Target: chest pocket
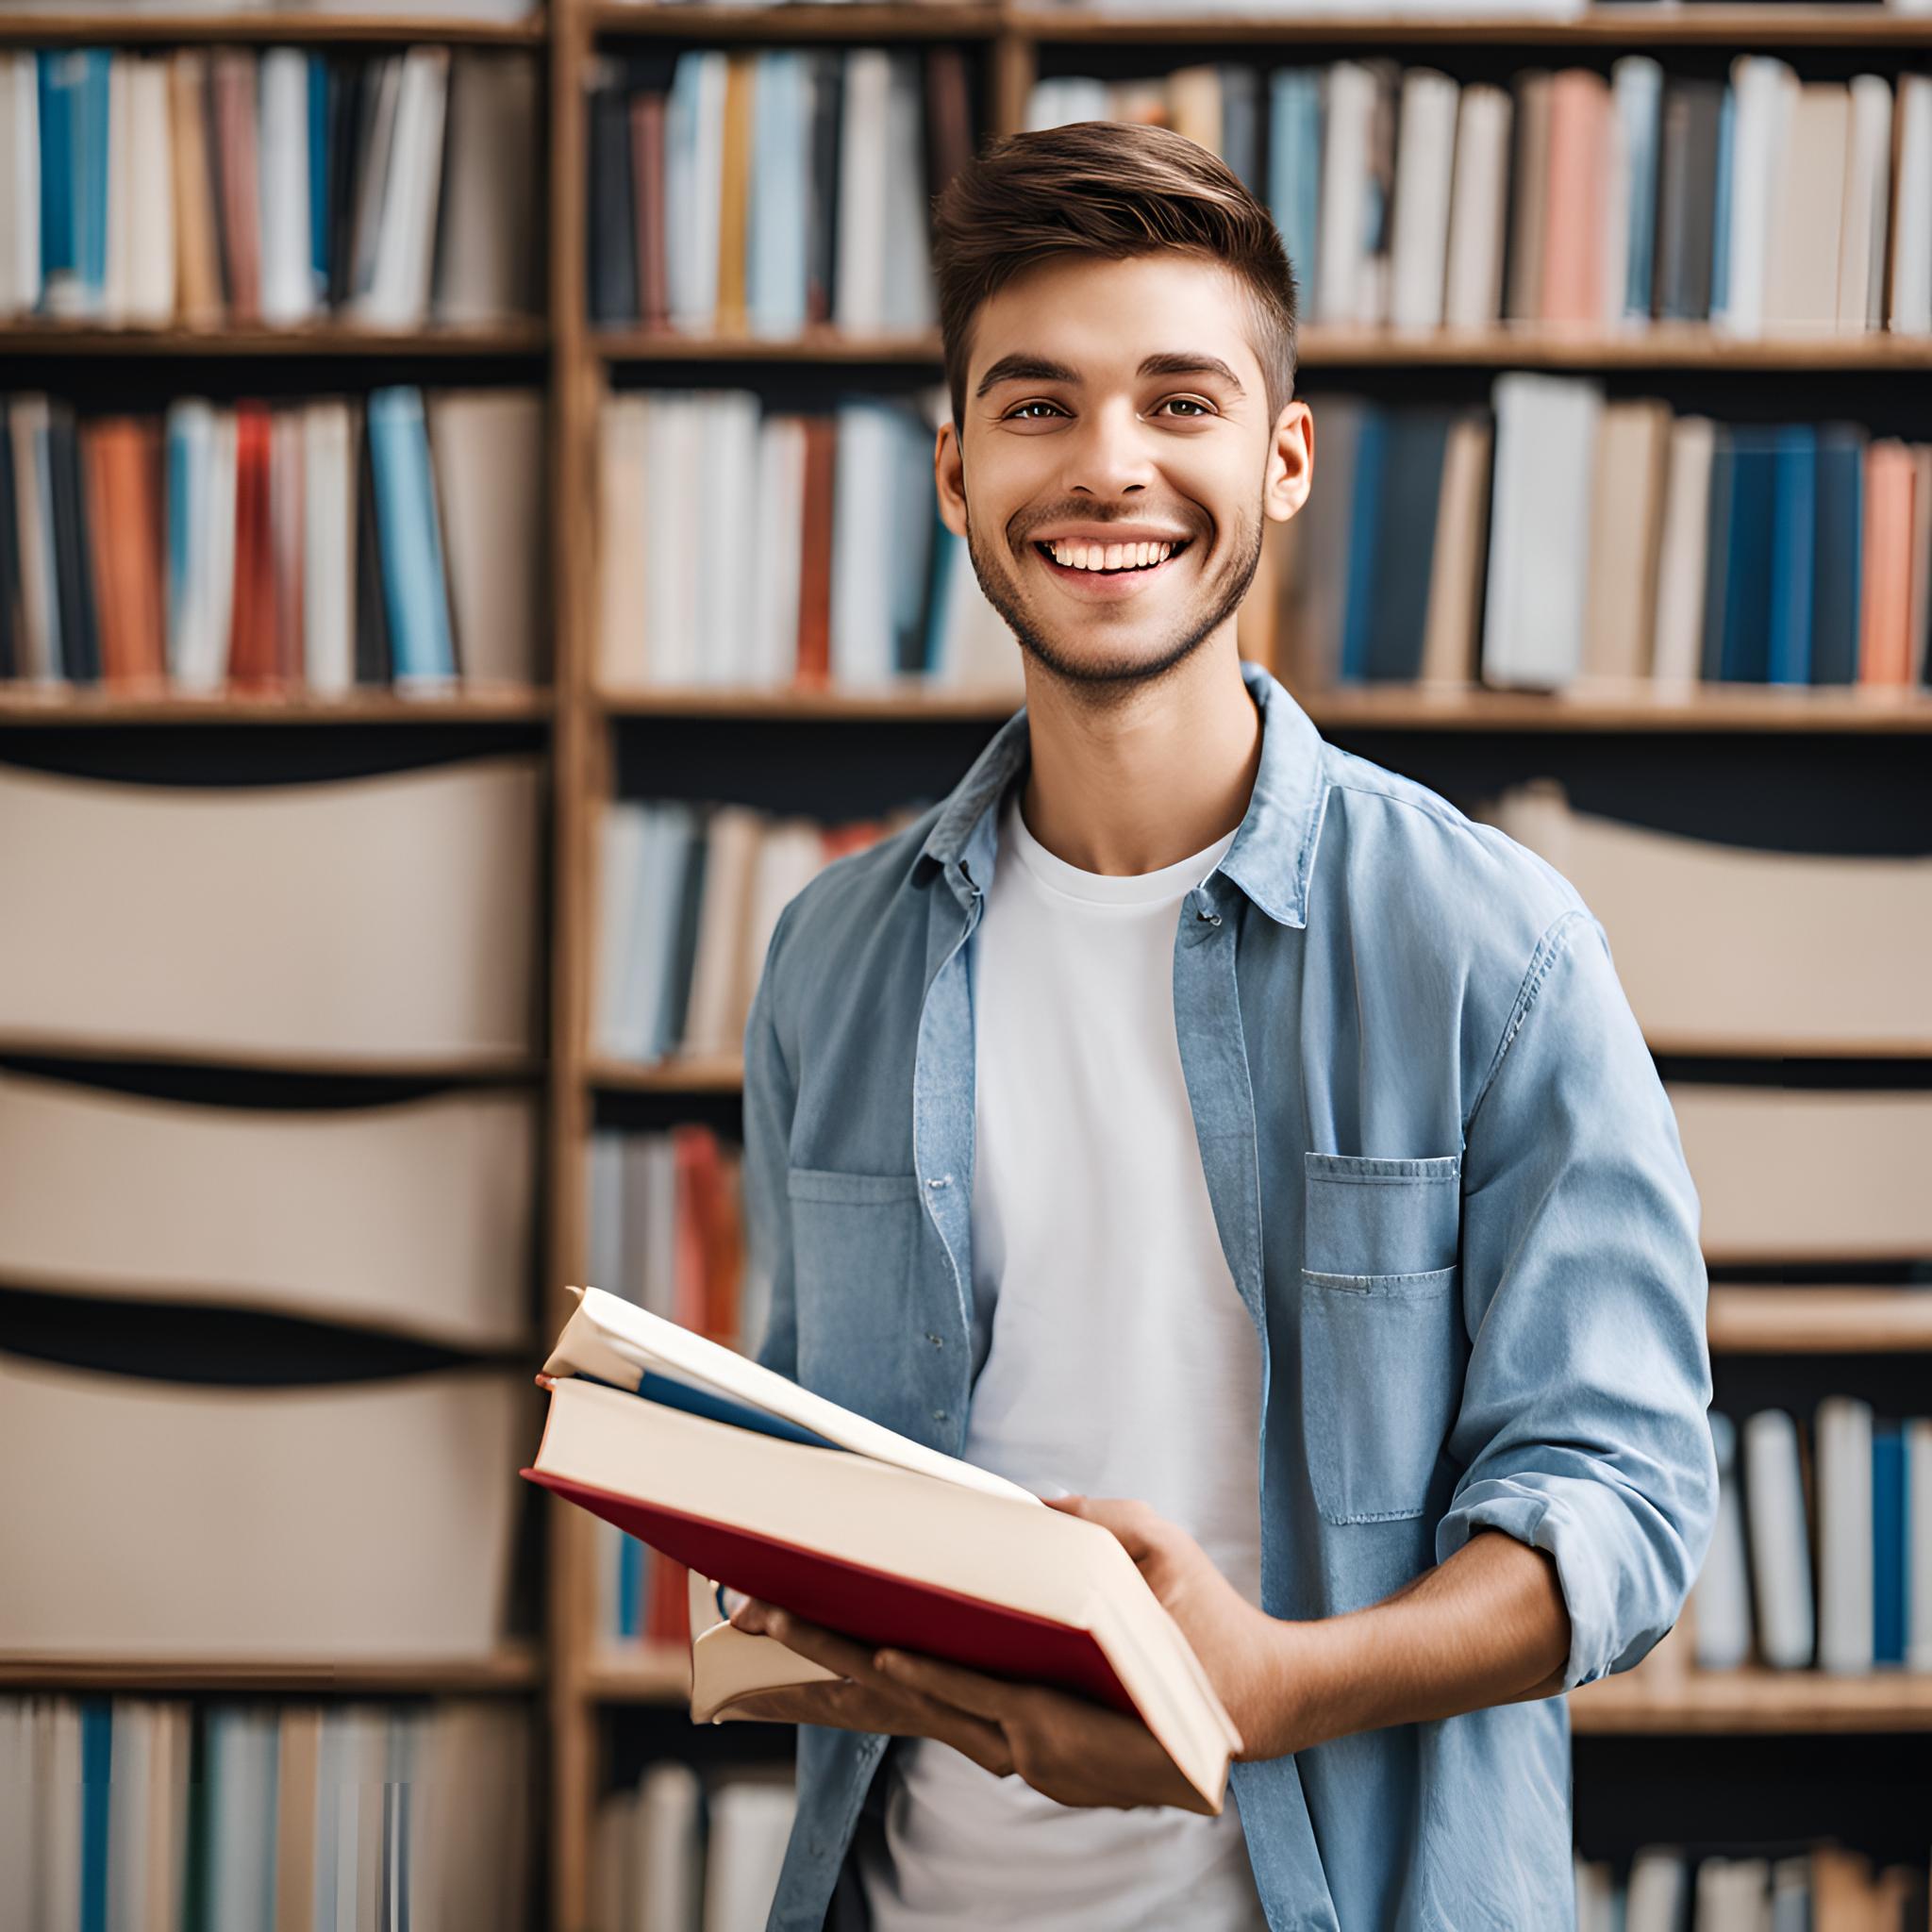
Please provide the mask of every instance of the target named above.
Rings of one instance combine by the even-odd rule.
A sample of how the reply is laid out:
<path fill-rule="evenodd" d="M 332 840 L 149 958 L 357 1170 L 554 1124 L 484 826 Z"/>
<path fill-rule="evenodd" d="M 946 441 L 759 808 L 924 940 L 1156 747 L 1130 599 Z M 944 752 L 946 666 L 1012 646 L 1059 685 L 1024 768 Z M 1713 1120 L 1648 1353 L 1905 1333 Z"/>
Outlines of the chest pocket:
<path fill-rule="evenodd" d="M 1459 1156 L 1403 1159 L 1309 1153 L 1305 1156 L 1305 1265 L 1301 1279 L 1301 1369 L 1305 1449 L 1315 1505 L 1324 1520 L 1339 1524 L 1391 1521 L 1421 1515 L 1457 1404 L 1464 1353 L 1458 1297 Z"/>

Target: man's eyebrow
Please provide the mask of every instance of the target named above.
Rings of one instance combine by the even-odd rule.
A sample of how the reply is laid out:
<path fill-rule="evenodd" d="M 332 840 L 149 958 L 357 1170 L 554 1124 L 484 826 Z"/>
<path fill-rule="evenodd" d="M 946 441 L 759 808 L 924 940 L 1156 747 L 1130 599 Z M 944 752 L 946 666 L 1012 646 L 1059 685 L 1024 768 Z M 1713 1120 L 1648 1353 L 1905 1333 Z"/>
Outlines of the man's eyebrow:
<path fill-rule="evenodd" d="M 976 400 L 1003 382 L 1018 380 L 1056 382 L 1077 387 L 1082 382 L 1077 371 L 1041 356 L 1015 352 L 1000 358 L 990 367 L 974 389 Z M 1137 373 L 1140 376 L 1159 375 L 1211 375 L 1225 384 L 1235 396 L 1244 398 L 1246 391 L 1232 368 L 1220 358 L 1195 351 L 1154 353 L 1142 360 Z"/>

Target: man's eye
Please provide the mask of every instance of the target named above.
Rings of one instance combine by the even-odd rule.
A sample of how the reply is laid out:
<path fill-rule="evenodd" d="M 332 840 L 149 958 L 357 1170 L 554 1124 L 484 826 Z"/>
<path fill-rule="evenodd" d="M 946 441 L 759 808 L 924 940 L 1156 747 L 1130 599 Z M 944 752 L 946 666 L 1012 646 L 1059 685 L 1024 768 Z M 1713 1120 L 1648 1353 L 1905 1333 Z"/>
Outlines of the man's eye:
<path fill-rule="evenodd" d="M 1043 400 L 1034 400 L 1016 407 L 1008 415 L 1008 420 L 1017 420 L 1024 416 L 1025 411 L 1038 408 L 1058 409 L 1057 406 Z"/>
<path fill-rule="evenodd" d="M 1163 406 L 1177 405 L 1185 408 L 1198 411 L 1203 415 L 1208 414 L 1208 406 L 1193 398 L 1175 397 L 1169 398 Z"/>

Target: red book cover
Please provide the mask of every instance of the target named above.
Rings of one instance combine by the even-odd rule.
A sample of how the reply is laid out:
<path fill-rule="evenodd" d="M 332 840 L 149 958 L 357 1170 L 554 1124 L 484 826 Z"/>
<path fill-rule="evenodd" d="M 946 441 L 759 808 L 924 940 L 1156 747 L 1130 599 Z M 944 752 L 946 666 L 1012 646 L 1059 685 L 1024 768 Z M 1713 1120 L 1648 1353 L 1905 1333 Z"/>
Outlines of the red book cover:
<path fill-rule="evenodd" d="M 831 568 L 831 529 L 836 456 L 836 419 L 823 414 L 805 417 L 806 444 L 802 539 L 799 630 L 796 675 L 798 684 L 823 686 L 828 682 Z"/>
<path fill-rule="evenodd" d="M 218 157 L 222 200 L 222 224 L 231 319 L 241 324 L 260 322 L 259 179 L 257 127 L 258 65 L 254 53 L 225 49 L 215 56 L 213 68 Z"/>
<path fill-rule="evenodd" d="M 656 1551 L 729 1588 L 742 1591 L 867 1644 L 891 1646 L 938 1657 L 984 1673 L 1018 1680 L 1058 1685 L 1134 1715 L 1137 1710 L 1092 1635 L 1037 1616 L 850 1562 L 811 1550 L 525 1468 L 520 1474 L 646 1542 Z"/>
<path fill-rule="evenodd" d="M 703 1158 L 699 1144 L 705 1130 L 686 1125 L 673 1129 L 675 1176 L 674 1298 L 673 1318 L 682 1326 L 698 1333 L 711 1334 L 706 1324 L 706 1287 L 705 1229 L 697 1168 Z"/>
<path fill-rule="evenodd" d="M 668 275 L 664 237 L 664 138 L 665 98 L 659 93 L 646 92 L 635 97 L 631 106 L 630 129 L 632 141 L 641 325 L 647 329 L 668 326 Z"/>
<path fill-rule="evenodd" d="M 691 1639 L 686 1566 L 666 1559 L 652 1560 L 648 1567 L 647 1596 L 643 1620 L 643 1636 L 647 1642 L 688 1645 Z"/>
<path fill-rule="evenodd" d="M 236 513 L 233 608 L 227 680 L 237 688 L 261 690 L 276 687 L 275 606 L 270 518 L 270 416 L 266 406 L 242 401 L 236 408 L 237 454 Z"/>

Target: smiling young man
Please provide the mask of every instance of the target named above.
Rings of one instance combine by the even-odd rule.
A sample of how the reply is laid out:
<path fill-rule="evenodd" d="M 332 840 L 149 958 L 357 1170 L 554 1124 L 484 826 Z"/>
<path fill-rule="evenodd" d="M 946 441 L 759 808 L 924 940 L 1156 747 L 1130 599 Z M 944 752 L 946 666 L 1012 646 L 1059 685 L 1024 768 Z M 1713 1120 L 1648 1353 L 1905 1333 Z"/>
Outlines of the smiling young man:
<path fill-rule="evenodd" d="M 846 1679 L 768 1696 L 759 1713 L 799 1724 L 799 1812 L 771 1918 L 776 1932 L 968 1928 L 1551 1932 L 1573 1922 L 1566 1690 L 1637 1661 L 1672 1624 L 1705 1552 L 1716 1500 L 1696 1200 L 1666 1099 L 1592 915 L 1547 865 L 1418 785 L 1327 746 L 1284 688 L 1237 655 L 1236 620 L 1268 524 L 1296 515 L 1313 484 L 1314 418 L 1292 395 L 1294 286 L 1272 221 L 1211 154 L 1163 129 L 1088 123 L 996 142 L 940 198 L 937 261 L 952 413 L 935 450 L 941 508 L 1022 650 L 1027 699 L 945 801 L 901 835 L 830 867 L 780 918 L 745 1037 L 746 1180 L 755 1238 L 774 1276 L 765 1363 L 910 1436 L 1003 1473 L 1114 1528 L 1193 1644 L 1244 1740 L 1226 1807 L 1205 1814 L 1141 1725 L 1073 1697 L 865 1648 L 758 1605 L 738 1612 Z"/>

